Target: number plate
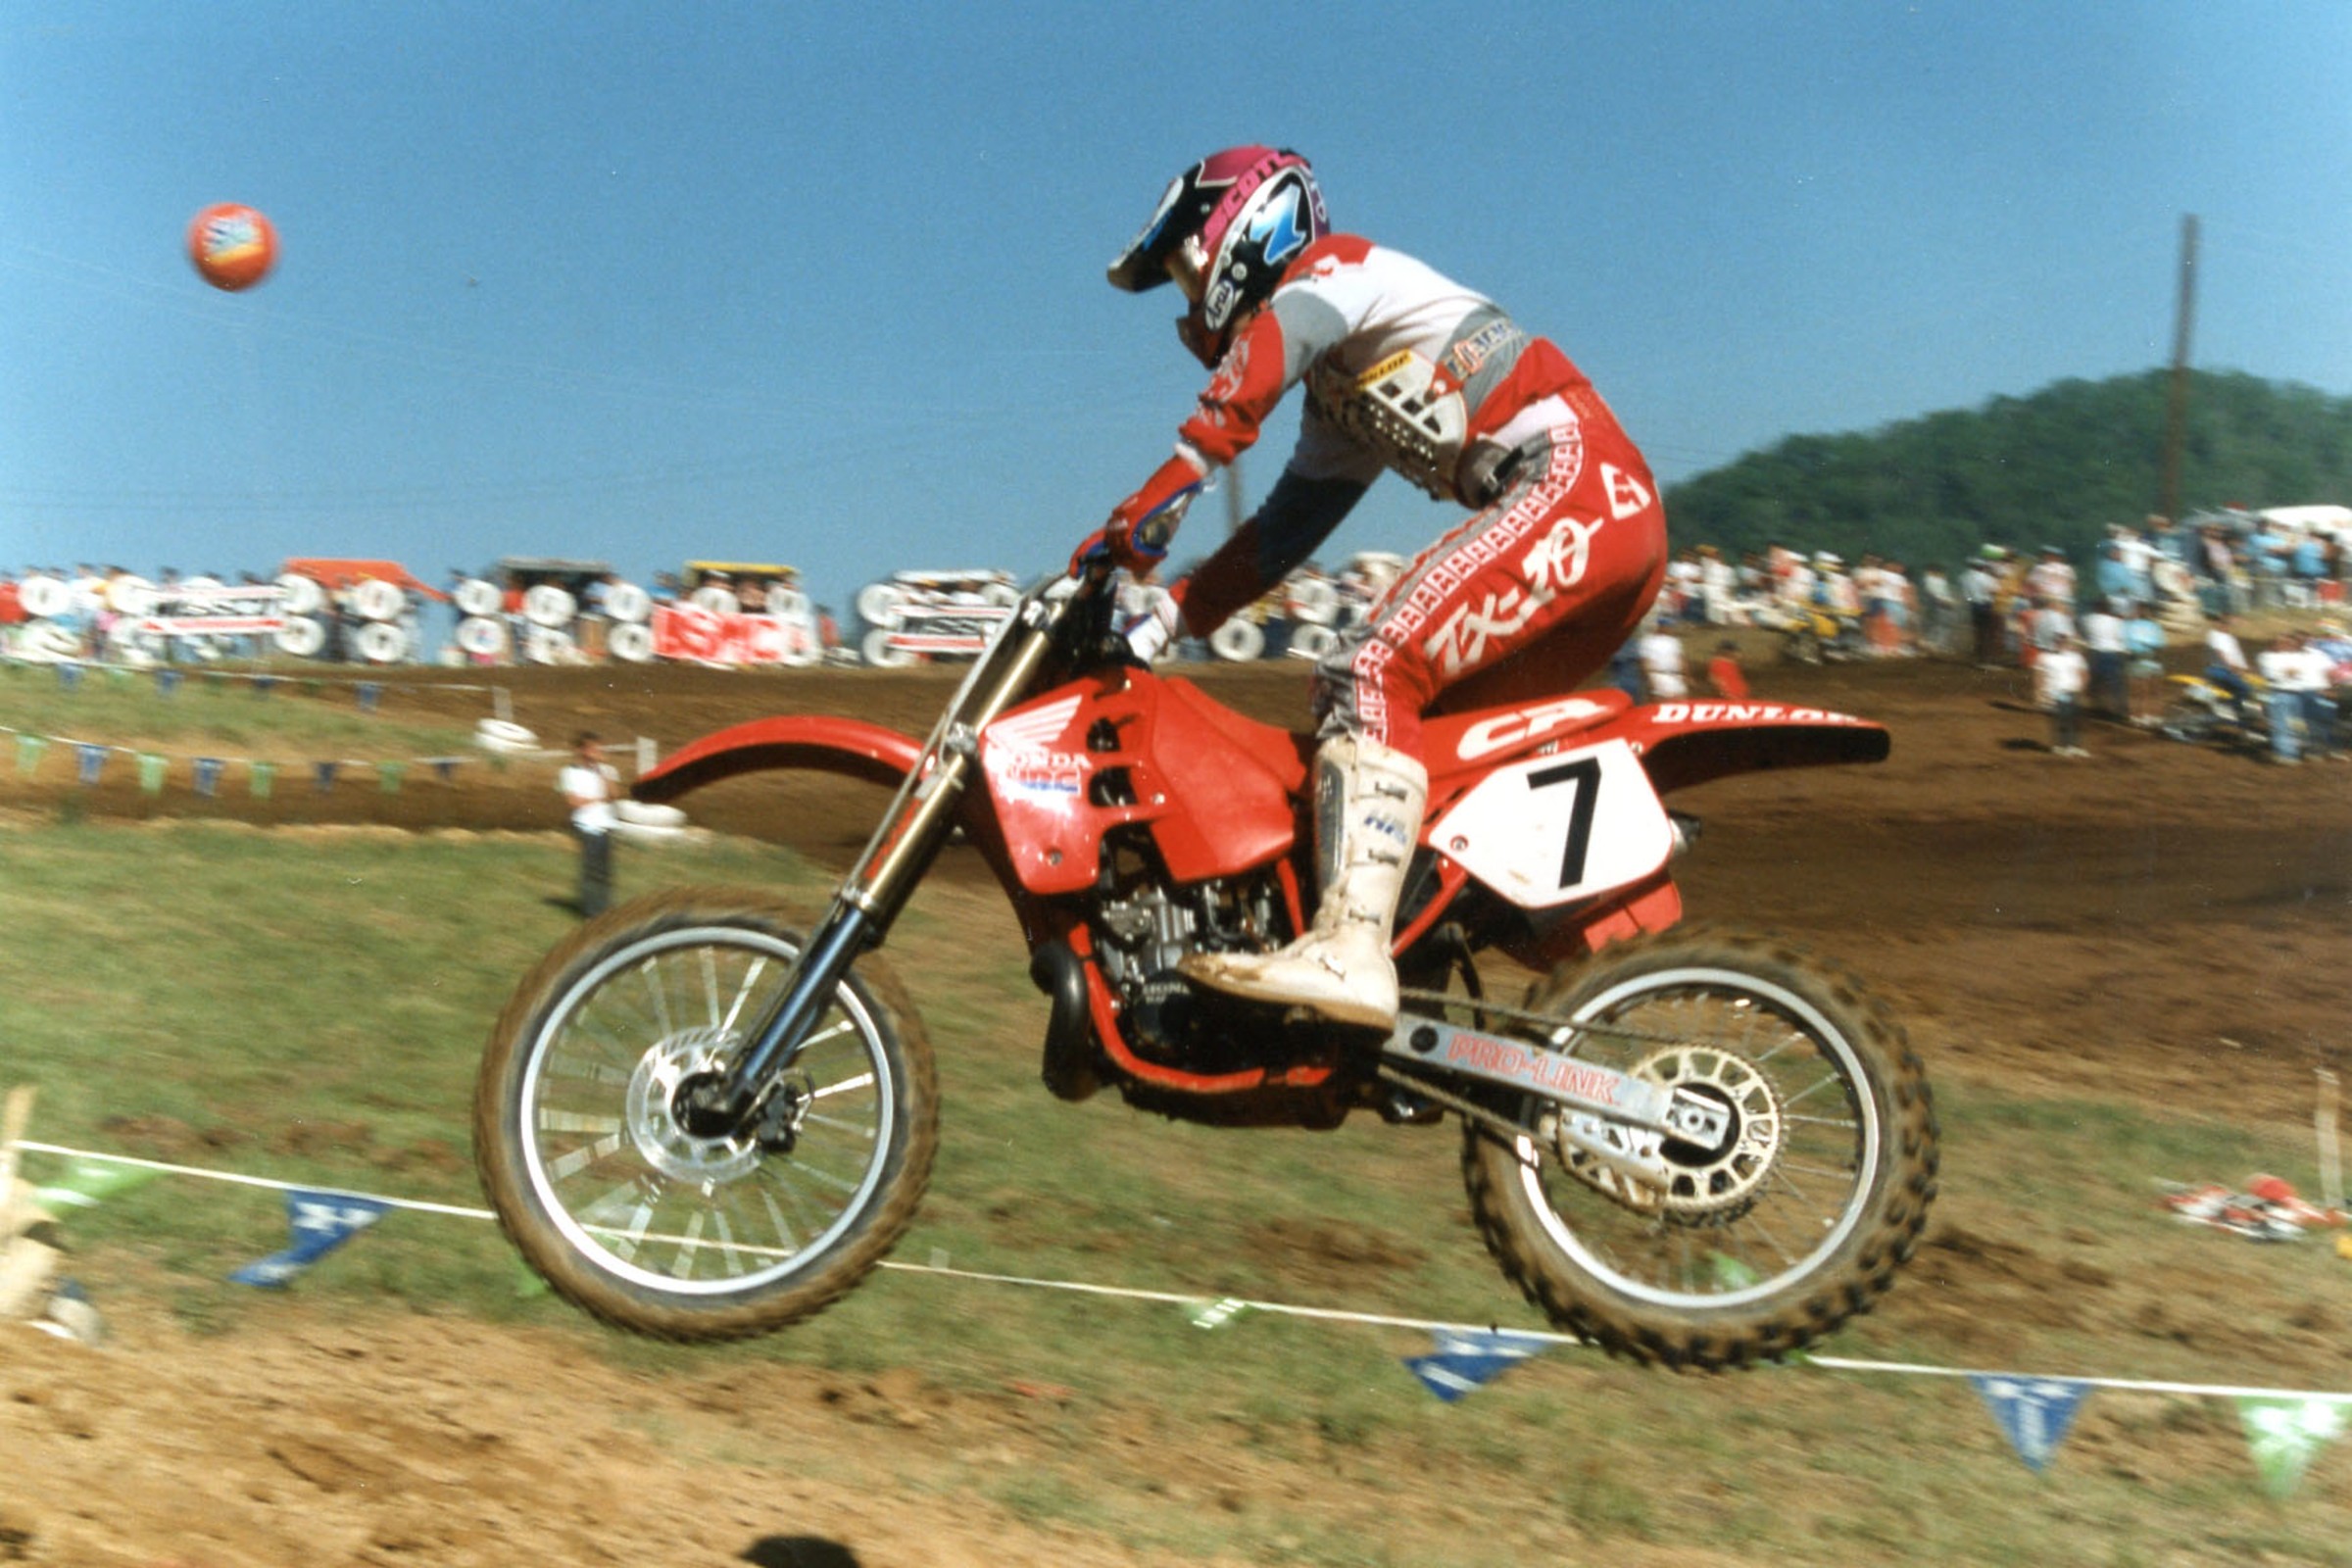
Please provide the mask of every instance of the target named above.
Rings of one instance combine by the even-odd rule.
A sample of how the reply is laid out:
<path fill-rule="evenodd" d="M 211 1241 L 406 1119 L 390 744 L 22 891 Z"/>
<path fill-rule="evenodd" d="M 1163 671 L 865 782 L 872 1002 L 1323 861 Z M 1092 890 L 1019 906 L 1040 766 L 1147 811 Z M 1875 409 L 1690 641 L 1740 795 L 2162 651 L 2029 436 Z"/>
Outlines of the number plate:
<path fill-rule="evenodd" d="M 1673 851 L 1673 826 L 1638 758 L 1622 739 L 1528 760 L 1496 770 L 1472 789 L 1431 827 L 1427 840 L 1481 882 L 1521 906 L 1545 908 L 1643 880 L 1665 863 Z"/>

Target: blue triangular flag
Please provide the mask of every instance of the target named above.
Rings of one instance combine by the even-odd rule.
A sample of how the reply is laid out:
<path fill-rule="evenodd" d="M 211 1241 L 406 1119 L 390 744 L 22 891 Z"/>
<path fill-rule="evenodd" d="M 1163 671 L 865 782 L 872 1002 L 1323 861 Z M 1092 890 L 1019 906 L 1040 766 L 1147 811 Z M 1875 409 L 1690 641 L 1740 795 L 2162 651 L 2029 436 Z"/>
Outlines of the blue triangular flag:
<path fill-rule="evenodd" d="M 215 758 L 196 758 L 193 763 L 193 776 L 194 786 L 198 794 L 209 797 L 216 795 L 219 780 L 224 768 L 224 760 Z"/>
<path fill-rule="evenodd" d="M 60 662 L 55 667 L 60 688 L 70 691 L 78 689 L 82 678 L 82 668 L 79 664 L 71 662 Z"/>
<path fill-rule="evenodd" d="M 254 675 L 252 679 L 252 688 L 258 697 L 268 697 L 273 693 L 278 683 L 278 678 L 271 675 Z"/>
<path fill-rule="evenodd" d="M 160 695 L 168 698 L 175 695 L 182 680 L 182 673 L 176 669 L 167 668 L 158 668 L 156 672 L 157 688 Z"/>
<path fill-rule="evenodd" d="M 377 682 L 360 682 L 357 686 L 357 696 L 359 709 L 364 711 L 372 711 L 376 710 L 380 696 L 381 688 Z"/>
<path fill-rule="evenodd" d="M 292 1242 L 285 1250 L 238 1269 L 229 1276 L 232 1282 L 267 1288 L 282 1288 L 320 1257 L 358 1232 L 373 1225 L 391 1205 L 369 1198 L 325 1192 L 289 1190 L 286 1197 Z"/>
<path fill-rule="evenodd" d="M 107 746 L 89 743 L 82 743 L 77 746 L 77 774 L 79 782 L 84 785 L 98 784 L 109 750 Z"/>
<path fill-rule="evenodd" d="M 448 758 L 431 759 L 431 764 L 438 779 L 445 784 L 453 781 L 456 760 Z"/>
<path fill-rule="evenodd" d="M 319 760 L 313 763 L 315 787 L 318 792 L 323 794 L 331 792 L 337 776 L 339 762 L 331 760 Z"/>
<path fill-rule="evenodd" d="M 2082 1380 L 1971 1373 L 1969 1378 L 2023 1461 L 2035 1472 L 2044 1470 L 2066 1435 L 2090 1385 Z"/>
<path fill-rule="evenodd" d="M 1435 1347 L 1431 1355 L 1405 1358 L 1405 1364 L 1433 1394 L 1446 1402 L 1455 1402 L 1516 1363 L 1542 1351 L 1551 1342 L 1541 1336 L 1494 1330 L 1438 1330 L 1434 1331 Z"/>

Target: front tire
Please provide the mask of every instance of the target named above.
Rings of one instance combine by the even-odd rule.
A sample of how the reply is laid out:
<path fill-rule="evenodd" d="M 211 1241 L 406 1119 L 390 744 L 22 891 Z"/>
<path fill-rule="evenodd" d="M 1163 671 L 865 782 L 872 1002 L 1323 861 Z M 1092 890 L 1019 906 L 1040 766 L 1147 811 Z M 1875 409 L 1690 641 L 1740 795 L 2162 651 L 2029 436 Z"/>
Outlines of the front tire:
<path fill-rule="evenodd" d="M 1671 1187 L 1649 1190 L 1605 1167 L 1562 1159 L 1560 1146 L 1541 1136 L 1544 1102 L 1530 1098 L 1512 1110 L 1528 1131 L 1511 1141 L 1468 1124 L 1462 1164 L 1474 1214 L 1500 1268 L 1555 1323 L 1629 1358 L 1680 1368 L 1723 1368 L 1788 1352 L 1814 1341 L 1874 1304 L 1915 1249 L 1936 1187 L 1937 1129 L 1925 1074 L 1895 1022 L 1851 977 L 1780 943 L 1725 932 L 1677 933 L 1626 942 L 1537 986 L 1525 1006 L 1558 1025 L 1533 1031 L 1553 1048 L 1688 1089 L 1732 1109 L 1732 1132 L 1717 1149 L 1668 1141 L 1664 1153 L 1678 1173 Z"/>
<path fill-rule="evenodd" d="M 918 1017 L 879 958 L 864 956 L 834 991 L 779 1091 L 786 1113 L 761 1136 L 698 1138 L 673 1114 L 680 1084 L 724 1069 L 782 988 L 802 950 L 807 923 L 764 895 L 695 888 L 636 900 L 587 924 L 555 949 L 519 986 L 493 1030 L 477 1081 L 473 1133 L 481 1181 L 504 1229 L 530 1264 L 562 1297 L 609 1323 L 677 1342 L 734 1339 L 774 1330 L 818 1311 L 850 1290 L 888 1252 L 911 1220 L 937 1150 L 936 1068 Z"/>

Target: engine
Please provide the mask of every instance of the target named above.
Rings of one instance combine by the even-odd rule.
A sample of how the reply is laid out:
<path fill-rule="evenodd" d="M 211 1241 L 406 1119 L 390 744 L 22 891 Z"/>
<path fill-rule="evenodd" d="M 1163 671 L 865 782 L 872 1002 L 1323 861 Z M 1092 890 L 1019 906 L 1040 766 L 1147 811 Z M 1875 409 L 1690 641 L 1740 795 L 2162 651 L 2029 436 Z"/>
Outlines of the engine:
<path fill-rule="evenodd" d="M 1167 1062 L 1200 1071 L 1217 1070 L 1235 1032 L 1219 1018 L 1230 1004 L 1197 990 L 1176 971 L 1181 959 L 1195 952 L 1259 951 L 1289 941 L 1289 921 L 1278 886 L 1269 873 L 1171 888 L 1156 872 L 1155 858 L 1105 846 L 1105 881 L 1112 887 L 1101 897 L 1091 919 L 1102 972 L 1122 1002 L 1132 1048 Z"/>

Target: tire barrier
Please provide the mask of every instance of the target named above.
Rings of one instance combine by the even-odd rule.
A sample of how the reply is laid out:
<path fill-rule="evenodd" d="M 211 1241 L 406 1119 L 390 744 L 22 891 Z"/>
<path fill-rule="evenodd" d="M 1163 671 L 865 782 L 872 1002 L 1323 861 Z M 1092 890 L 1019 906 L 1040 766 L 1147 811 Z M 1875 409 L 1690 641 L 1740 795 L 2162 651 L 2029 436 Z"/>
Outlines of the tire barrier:
<path fill-rule="evenodd" d="M 120 615 L 137 617 L 155 613 L 159 596 L 155 585 L 143 578 L 131 575 L 115 577 L 107 586 L 104 597 L 108 607 Z"/>
<path fill-rule="evenodd" d="M 860 589 L 854 602 L 866 630 L 858 647 L 867 663 L 885 667 L 903 667 L 921 659 L 969 657 L 978 654 L 1022 596 L 1011 574 L 996 570 L 937 571 L 902 571 Z"/>
<path fill-rule="evenodd" d="M 470 616 L 459 623 L 455 634 L 458 647 L 466 654 L 485 660 L 498 658 L 506 652 L 509 642 L 508 630 L 503 620 L 484 616 Z"/>
<path fill-rule="evenodd" d="M 30 661 L 59 662 L 102 657 L 139 667 L 267 656 L 375 664 L 421 662 L 449 664 L 691 662 L 723 666 L 858 664 L 897 669 L 931 660 L 976 655 L 1020 599 L 1020 586 L 1004 571 L 902 571 L 859 588 L 854 600 L 858 622 L 839 647 L 820 636 L 818 610 L 786 570 L 705 581 L 680 602 L 659 602 L 644 587 L 591 572 L 592 563 L 508 563 L 497 572 L 454 580 L 448 599 L 459 613 L 450 632 L 422 633 L 416 611 L 421 584 L 392 562 L 360 564 L 386 575 L 353 577 L 342 563 L 299 561 L 273 580 L 232 586 L 207 576 L 161 584 L 123 572 L 104 582 L 50 573 L 29 575 L 15 587 L 26 620 L 11 634 L 5 651 Z M 1362 625 L 1365 609 L 1404 565 L 1402 558 L 1365 553 L 1333 577 L 1310 569 L 1295 573 L 1208 642 L 1211 657 L 1232 662 L 1279 657 L 1318 658 L 1341 635 Z"/>
<path fill-rule="evenodd" d="M 536 752 L 540 749 L 537 735 L 526 727 L 514 721 L 495 718 L 483 718 L 477 722 L 474 738 L 475 745 L 485 751 L 509 755 Z"/>
<path fill-rule="evenodd" d="M 891 629 L 878 626 L 867 631 L 861 643 L 860 652 L 865 662 L 876 667 L 891 668 L 905 667 L 915 662 L 916 655 L 894 644 Z"/>
<path fill-rule="evenodd" d="M 1266 640 L 1263 629 L 1254 622 L 1237 615 L 1215 629 L 1208 639 L 1209 646 L 1216 657 L 1227 662 L 1244 662 L 1255 661 L 1263 656 Z"/>
<path fill-rule="evenodd" d="M 288 572 L 275 580 L 281 594 L 280 609 L 285 614 L 305 616 L 314 615 L 325 608 L 326 598 L 324 589 L 316 579 Z"/>
<path fill-rule="evenodd" d="M 1299 623 L 1293 628 L 1286 653 L 1289 657 L 1309 660 L 1320 660 L 1338 644 L 1339 637 L 1328 625 L 1310 621 Z"/>
<path fill-rule="evenodd" d="M 580 655 L 571 633 L 567 630 L 533 624 L 524 638 L 522 654 L 525 662 L 544 665 L 585 662 L 584 656 Z"/>
<path fill-rule="evenodd" d="M 298 658 L 311 658 L 318 654 L 325 645 L 325 629 L 320 621 L 304 615 L 285 619 L 272 639 L 280 651 Z"/>
<path fill-rule="evenodd" d="M 649 662 L 654 658 L 654 638 L 650 627 L 639 622 L 628 621 L 613 625 L 608 634 L 607 651 L 612 658 L 627 662 L 638 663 Z"/>
<path fill-rule="evenodd" d="M 640 844 L 658 844 L 685 839 L 691 832 L 688 817 L 683 810 L 670 806 L 648 804 L 623 799 L 613 802 L 614 818 L 613 831 L 623 839 Z"/>
<path fill-rule="evenodd" d="M 399 626 L 378 619 L 359 628 L 354 639 L 356 649 L 367 662 L 379 664 L 397 662 L 409 650 L 409 637 Z"/>
<path fill-rule="evenodd" d="M 605 614 L 613 622 L 628 624 L 641 623 L 650 618 L 653 609 L 653 599 L 646 590 L 633 584 L 623 582 L 609 585 L 604 604 Z"/>
<path fill-rule="evenodd" d="M 523 615 L 534 626 L 549 630 L 561 630 L 569 624 L 577 613 L 578 602 L 568 591 L 552 584 L 540 584 L 527 590 L 523 597 Z"/>
<path fill-rule="evenodd" d="M 504 598 L 495 584 L 485 579 L 470 578 L 460 582 L 453 591 L 453 600 L 461 614 L 471 617 L 494 616 L 501 612 Z"/>
<path fill-rule="evenodd" d="M 1292 618 L 1306 625 L 1327 626 L 1339 617 L 1341 606 L 1340 593 L 1330 580 L 1317 576 L 1296 576 L 1287 584 L 1286 606 Z"/>
<path fill-rule="evenodd" d="M 371 579 L 356 584 L 349 595 L 352 612 L 365 620 L 372 622 L 388 622 L 396 619 L 407 608 L 407 596 L 400 587 L 392 583 Z"/>
<path fill-rule="evenodd" d="M 25 578 L 19 586 L 20 603 L 26 614 L 37 620 L 64 616 L 72 611 L 73 593 L 70 587 L 59 578 L 41 575 L 32 575 Z"/>

